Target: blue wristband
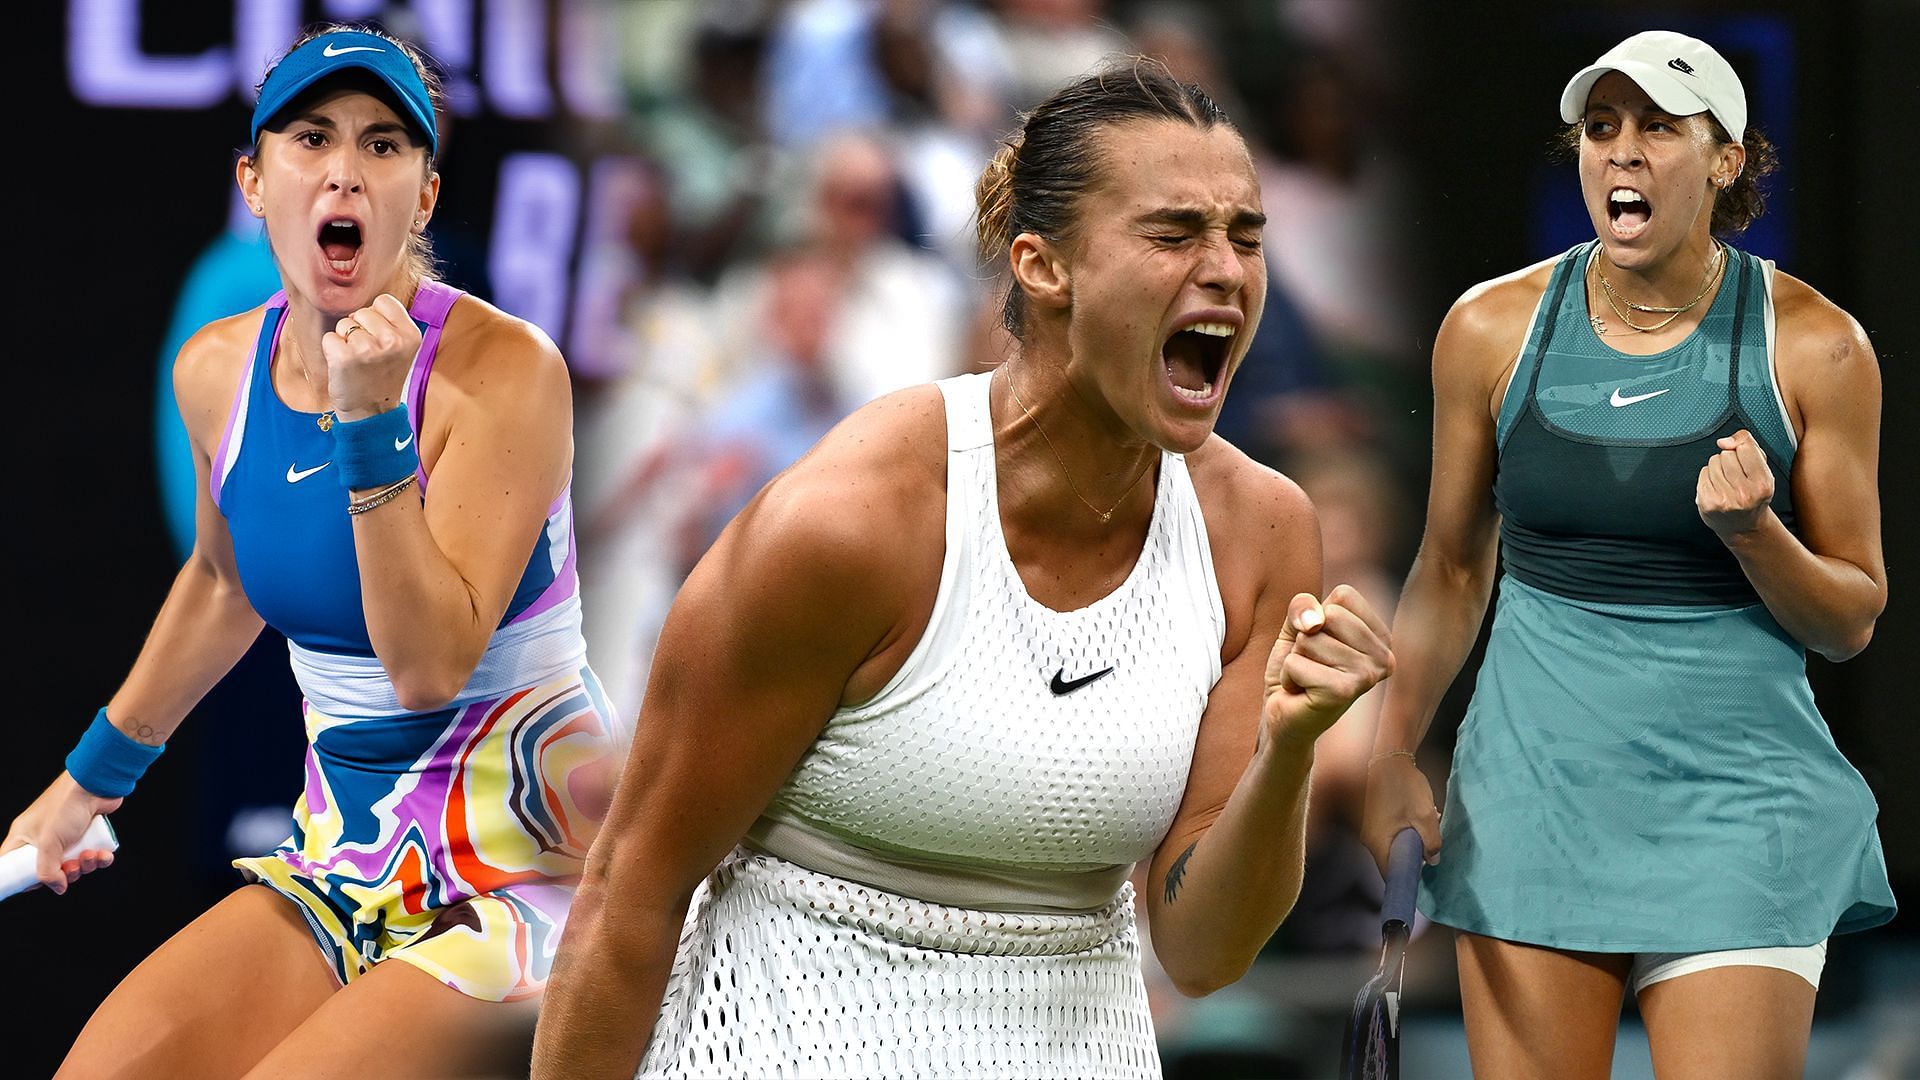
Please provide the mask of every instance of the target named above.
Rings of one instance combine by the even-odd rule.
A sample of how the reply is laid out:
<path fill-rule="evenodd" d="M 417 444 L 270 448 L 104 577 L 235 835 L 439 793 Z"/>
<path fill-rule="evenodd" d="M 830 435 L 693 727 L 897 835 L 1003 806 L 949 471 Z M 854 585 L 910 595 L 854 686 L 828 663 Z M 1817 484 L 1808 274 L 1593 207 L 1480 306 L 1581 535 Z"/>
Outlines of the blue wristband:
<path fill-rule="evenodd" d="M 336 421 L 331 428 L 335 448 L 333 458 L 341 483 L 349 490 L 367 490 L 387 486 L 413 474 L 418 467 L 417 439 L 409 425 L 407 407 L 403 403 L 394 409 L 357 421 Z"/>
<path fill-rule="evenodd" d="M 108 720 L 106 708 L 102 707 L 80 741 L 66 759 L 66 771 L 83 789 L 100 798 L 119 798 L 130 794 L 145 771 L 164 751 L 164 746 L 147 746 L 124 734 Z"/>

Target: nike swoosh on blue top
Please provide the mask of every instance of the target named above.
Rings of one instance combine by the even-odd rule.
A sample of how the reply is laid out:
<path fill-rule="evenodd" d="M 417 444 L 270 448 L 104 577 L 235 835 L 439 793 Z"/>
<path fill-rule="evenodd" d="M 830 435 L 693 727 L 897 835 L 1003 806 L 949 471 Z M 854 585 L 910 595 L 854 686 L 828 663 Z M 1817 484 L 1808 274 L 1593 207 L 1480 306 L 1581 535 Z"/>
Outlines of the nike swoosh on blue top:
<path fill-rule="evenodd" d="M 1064 679 L 1064 667 L 1053 676 L 1050 685 L 1051 692 L 1057 696 L 1065 695 L 1110 673 L 1115 669 L 1111 666 L 1088 675 L 1071 680 Z"/>
<path fill-rule="evenodd" d="M 296 483 L 326 468 L 331 462 L 322 462 L 322 465 L 303 470 L 297 469 L 297 462 L 290 463 L 286 478 L 288 483 Z"/>

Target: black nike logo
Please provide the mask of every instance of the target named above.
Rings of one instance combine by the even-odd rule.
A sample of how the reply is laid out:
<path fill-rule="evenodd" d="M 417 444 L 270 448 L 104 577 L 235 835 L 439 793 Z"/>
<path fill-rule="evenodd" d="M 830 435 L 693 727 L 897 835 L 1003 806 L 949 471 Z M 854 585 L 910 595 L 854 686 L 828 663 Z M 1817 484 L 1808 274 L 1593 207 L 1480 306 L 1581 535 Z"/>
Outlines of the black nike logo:
<path fill-rule="evenodd" d="M 1694 75 L 1694 70 L 1688 63 L 1681 59 L 1677 58 L 1668 61 L 1668 66 L 1673 69 L 1687 75 Z"/>
<path fill-rule="evenodd" d="M 1070 693 L 1112 672 L 1114 668 L 1110 666 L 1101 670 L 1085 676 L 1070 680 L 1064 679 L 1064 667 L 1051 679 L 1050 688 L 1054 695 L 1059 696 Z"/>

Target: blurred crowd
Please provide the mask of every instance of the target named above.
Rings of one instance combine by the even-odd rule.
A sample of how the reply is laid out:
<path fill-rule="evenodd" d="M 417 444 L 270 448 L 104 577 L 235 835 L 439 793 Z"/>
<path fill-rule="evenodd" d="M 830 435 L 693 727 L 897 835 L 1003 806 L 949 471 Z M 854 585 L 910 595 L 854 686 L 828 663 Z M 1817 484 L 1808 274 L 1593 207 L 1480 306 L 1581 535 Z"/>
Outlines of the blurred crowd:
<path fill-rule="evenodd" d="M 1390 612 L 1417 522 L 1402 512 L 1406 474 L 1426 433 L 1396 429 L 1388 402 L 1423 390 L 1419 351 L 1389 223 L 1398 221 L 1399 169 L 1378 140 L 1394 68 L 1375 6 L 1311 0 L 1232 4 L 1087 0 L 656 0 L 620 8 L 629 165 L 617 235 L 590 240 L 601 296 L 590 357 L 580 357 L 576 492 L 591 659 L 621 710 L 638 708 L 654 640 L 679 583 L 740 507 L 850 411 L 886 392 L 999 362 L 1014 343 L 995 323 L 1003 277 L 974 252 L 974 190 L 980 171 L 1022 110 L 1107 57 L 1144 52 L 1216 97 L 1248 139 L 1265 196 L 1270 291 L 1263 322 L 1220 421 L 1221 435 L 1301 482 L 1318 506 L 1326 539 L 1328 585 L 1349 581 Z M 1349 954 L 1377 945 L 1377 872 L 1352 838 L 1372 735 L 1373 703 L 1365 702 L 1326 738 L 1316 769 L 1313 858 L 1307 896 L 1276 949 Z M 1162 1023 L 1176 1034 L 1186 1020 L 1170 1005 Z"/>

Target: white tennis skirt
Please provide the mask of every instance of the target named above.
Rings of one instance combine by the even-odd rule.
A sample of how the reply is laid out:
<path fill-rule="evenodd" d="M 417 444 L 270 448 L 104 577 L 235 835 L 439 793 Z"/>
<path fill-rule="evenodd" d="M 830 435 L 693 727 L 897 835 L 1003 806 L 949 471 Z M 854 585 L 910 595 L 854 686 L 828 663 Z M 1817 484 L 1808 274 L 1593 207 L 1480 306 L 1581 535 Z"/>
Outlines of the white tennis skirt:
<path fill-rule="evenodd" d="M 694 896 L 654 1032 L 637 1077 L 822 1077 L 1159 1078 L 1161 1070 L 1142 977 L 1130 884 L 1096 912 L 1061 914 L 1000 913 L 932 904 L 818 873 L 768 855 L 740 849 L 720 865 Z"/>

